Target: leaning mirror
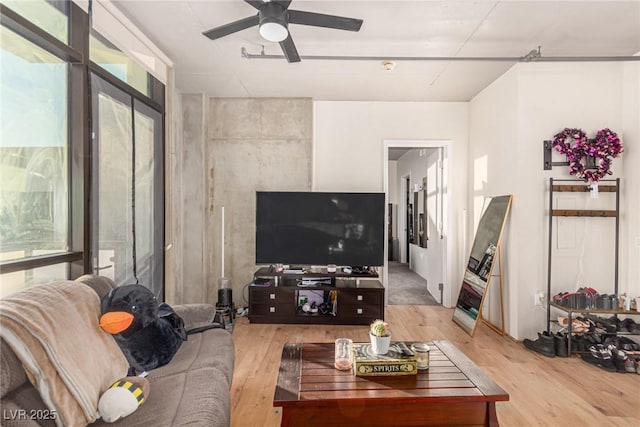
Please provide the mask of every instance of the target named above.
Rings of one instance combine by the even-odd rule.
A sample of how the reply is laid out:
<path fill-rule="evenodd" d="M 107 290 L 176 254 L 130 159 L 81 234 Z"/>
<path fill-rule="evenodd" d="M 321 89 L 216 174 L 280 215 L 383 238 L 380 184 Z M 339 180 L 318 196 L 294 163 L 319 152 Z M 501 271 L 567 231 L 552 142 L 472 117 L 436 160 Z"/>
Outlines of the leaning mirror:
<path fill-rule="evenodd" d="M 480 219 L 471 251 L 464 274 L 461 288 L 452 319 L 469 334 L 473 336 L 477 323 L 482 318 L 482 305 L 488 288 L 488 284 L 495 264 L 495 260 L 499 255 L 500 246 L 502 234 L 509 211 L 512 199 L 511 195 L 492 197 L 485 201 L 485 208 Z"/>

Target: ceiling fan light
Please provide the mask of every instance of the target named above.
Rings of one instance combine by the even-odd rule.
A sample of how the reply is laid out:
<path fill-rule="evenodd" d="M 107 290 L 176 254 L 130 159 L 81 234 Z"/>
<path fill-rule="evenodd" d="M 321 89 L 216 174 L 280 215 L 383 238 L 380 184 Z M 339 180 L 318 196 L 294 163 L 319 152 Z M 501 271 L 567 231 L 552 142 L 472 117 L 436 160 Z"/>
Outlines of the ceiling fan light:
<path fill-rule="evenodd" d="M 286 27 L 281 24 L 277 22 L 265 22 L 260 25 L 259 31 L 261 36 L 265 39 L 272 42 L 280 42 L 286 39 L 288 35 L 288 31 Z"/>

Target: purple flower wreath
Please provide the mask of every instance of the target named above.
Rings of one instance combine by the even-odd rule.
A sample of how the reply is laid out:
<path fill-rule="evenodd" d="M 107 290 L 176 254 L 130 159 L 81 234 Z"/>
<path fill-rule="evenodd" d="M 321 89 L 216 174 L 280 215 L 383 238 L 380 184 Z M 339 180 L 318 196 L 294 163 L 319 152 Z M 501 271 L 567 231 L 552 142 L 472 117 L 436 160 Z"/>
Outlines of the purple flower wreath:
<path fill-rule="evenodd" d="M 596 138 L 592 140 L 588 139 L 585 132 L 580 129 L 570 128 L 566 128 L 562 131 L 554 136 L 553 145 L 560 154 L 566 155 L 569 163 L 569 173 L 583 179 L 587 182 L 592 183 L 600 181 L 603 177 L 611 173 L 610 169 L 612 160 L 618 157 L 623 151 L 623 147 L 616 133 L 607 128 L 597 131 Z M 595 170 L 586 168 L 583 161 L 586 156 L 590 156 L 596 159 L 597 167 Z M 573 145 L 566 141 L 569 139 L 574 140 Z"/>
<path fill-rule="evenodd" d="M 586 134 L 582 129 L 570 128 L 566 128 L 554 136 L 553 145 L 559 153 L 565 155 L 569 163 L 569 174 L 580 176 L 583 172 L 586 166 L 582 163 L 582 159 L 586 154 L 584 149 L 588 144 L 588 139 Z M 573 140 L 573 145 L 566 141 L 569 139 Z"/>

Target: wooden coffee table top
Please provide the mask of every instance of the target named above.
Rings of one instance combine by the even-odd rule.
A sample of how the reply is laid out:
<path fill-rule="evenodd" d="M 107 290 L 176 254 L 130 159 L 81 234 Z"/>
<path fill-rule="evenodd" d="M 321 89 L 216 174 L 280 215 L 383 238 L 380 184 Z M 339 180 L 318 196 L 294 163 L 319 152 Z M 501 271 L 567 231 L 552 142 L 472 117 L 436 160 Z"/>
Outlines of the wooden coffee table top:
<path fill-rule="evenodd" d="M 273 405 L 279 407 L 314 405 L 334 401 L 343 404 L 354 403 L 376 399 L 382 399 L 386 402 L 403 403 L 426 403 L 485 402 L 508 401 L 509 397 L 507 393 L 484 374 L 481 369 L 448 341 L 430 341 L 430 368 L 426 371 L 419 371 L 418 375 L 361 377 L 356 376 L 350 371 L 340 371 L 334 368 L 334 343 L 288 343 L 284 345 Z"/>

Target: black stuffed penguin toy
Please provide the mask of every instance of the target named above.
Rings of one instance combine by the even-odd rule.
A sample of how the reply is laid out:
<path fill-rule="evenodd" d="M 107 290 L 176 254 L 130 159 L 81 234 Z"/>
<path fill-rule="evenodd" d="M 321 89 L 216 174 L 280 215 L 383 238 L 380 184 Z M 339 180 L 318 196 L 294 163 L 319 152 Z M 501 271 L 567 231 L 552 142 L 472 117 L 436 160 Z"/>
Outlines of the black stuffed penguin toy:
<path fill-rule="evenodd" d="M 163 303 L 159 305 L 153 293 L 147 288 L 141 285 L 125 285 L 113 289 L 102 298 L 101 305 L 102 315 L 100 319 L 100 327 L 105 331 L 113 335 L 132 367 L 141 372 L 150 370 L 167 364 L 172 358 L 186 338 L 186 334 L 183 320 L 173 310 L 169 305 Z"/>

